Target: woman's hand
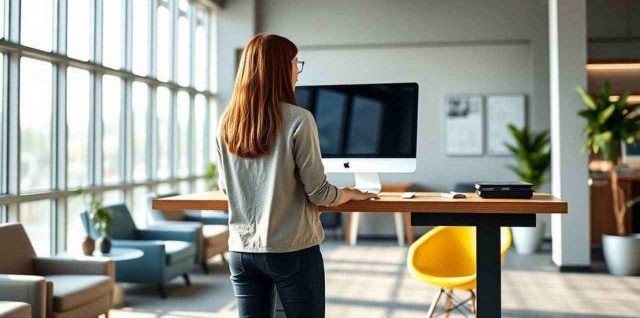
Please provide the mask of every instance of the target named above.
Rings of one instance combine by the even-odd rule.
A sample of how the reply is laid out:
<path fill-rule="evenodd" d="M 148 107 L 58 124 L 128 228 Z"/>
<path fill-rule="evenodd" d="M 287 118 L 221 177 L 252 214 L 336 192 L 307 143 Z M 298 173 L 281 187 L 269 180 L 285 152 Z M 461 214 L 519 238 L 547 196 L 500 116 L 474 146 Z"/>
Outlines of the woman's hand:
<path fill-rule="evenodd" d="M 378 195 L 374 193 L 363 192 L 357 189 L 347 188 L 341 188 L 342 194 L 340 201 L 335 205 L 340 205 L 347 202 L 352 201 L 362 201 L 372 199 L 379 199 Z"/>
<path fill-rule="evenodd" d="M 362 201 L 372 199 L 372 198 L 377 199 L 379 198 L 377 194 L 368 192 L 363 192 L 359 190 L 354 188 L 354 189 L 347 188 L 348 191 L 352 193 L 351 196 L 352 196 L 351 201 Z"/>

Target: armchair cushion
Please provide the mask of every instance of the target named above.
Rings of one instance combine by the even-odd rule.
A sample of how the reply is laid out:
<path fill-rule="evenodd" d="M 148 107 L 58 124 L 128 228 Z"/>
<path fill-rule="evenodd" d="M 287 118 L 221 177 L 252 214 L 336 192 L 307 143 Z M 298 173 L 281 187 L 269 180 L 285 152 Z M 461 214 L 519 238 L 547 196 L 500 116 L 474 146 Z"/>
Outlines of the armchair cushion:
<path fill-rule="evenodd" d="M 29 304 L 21 302 L 14 302 L 0 301 L 0 317 L 5 318 L 31 318 L 31 309 Z"/>
<path fill-rule="evenodd" d="M 137 230 L 136 234 L 138 239 L 143 240 L 170 240 L 190 242 L 196 243 L 200 238 L 201 225 L 197 227 L 189 226 L 177 226 L 174 228 L 169 228 L 166 226 L 161 226 L 141 230 Z"/>
<path fill-rule="evenodd" d="M 53 283 L 53 307 L 56 312 L 64 312 L 76 307 L 83 305 L 112 292 L 114 287 L 113 279 L 107 276 L 101 275 L 51 275 L 46 277 L 47 280 Z"/>
<path fill-rule="evenodd" d="M 166 252 L 166 264 L 171 265 L 179 262 L 187 258 L 194 259 L 196 252 L 194 245 L 187 242 L 179 241 L 164 241 Z"/>
<path fill-rule="evenodd" d="M 6 275 L 0 274 L 0 300 L 9 301 L 15 301 L 27 303 L 31 305 L 31 312 L 33 313 L 33 317 L 45 317 L 46 311 L 46 282 L 44 278 L 40 276 L 26 275 Z"/>
<path fill-rule="evenodd" d="M 78 275 L 82 274 L 87 275 L 104 275 L 114 277 L 115 273 L 115 266 L 113 261 L 107 259 L 85 258 L 57 257 L 40 257 L 33 260 L 33 266 L 36 272 L 40 275 L 56 275 L 73 274 Z"/>
<path fill-rule="evenodd" d="M 134 248 L 142 250 L 144 254 L 143 257 L 145 259 L 161 259 L 165 257 L 165 247 L 163 241 L 157 240 L 150 240 L 146 241 L 136 240 L 112 240 L 112 246 L 115 247 Z"/>
<path fill-rule="evenodd" d="M 0 246 L 0 273 L 7 274 L 32 275 L 34 274 L 33 268 L 31 263 L 36 254 L 26 233 L 22 225 L 18 223 L 8 223 L 6 224 L 0 224 L 0 242 L 3 242 Z M 5 242 L 11 242 L 11 244 L 3 243 Z"/>

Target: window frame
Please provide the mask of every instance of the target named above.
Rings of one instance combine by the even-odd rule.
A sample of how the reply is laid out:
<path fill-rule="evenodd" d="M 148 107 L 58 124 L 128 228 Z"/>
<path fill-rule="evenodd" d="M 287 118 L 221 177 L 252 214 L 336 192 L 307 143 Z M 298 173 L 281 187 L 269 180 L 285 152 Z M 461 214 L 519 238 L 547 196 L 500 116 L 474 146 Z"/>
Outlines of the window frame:
<path fill-rule="evenodd" d="M 177 92 L 185 92 L 189 95 L 190 107 L 189 121 L 193 122 L 193 108 L 196 94 L 205 96 L 208 116 L 217 116 L 217 112 L 208 109 L 215 106 L 217 99 L 216 89 L 210 88 L 211 61 L 206 61 L 207 84 L 200 90 L 195 86 L 194 36 L 195 26 L 204 22 L 208 36 L 216 28 L 211 22 L 218 9 L 217 5 L 201 0 L 190 0 L 188 13 L 179 10 L 179 0 L 149 0 L 147 4 L 149 14 L 147 58 L 149 62 L 147 76 L 142 76 L 133 72 L 133 5 L 131 1 L 123 1 L 122 19 L 123 23 L 121 68 L 115 69 L 102 65 L 103 6 L 107 0 L 91 0 L 90 34 L 91 52 L 89 61 L 84 61 L 67 56 L 67 0 L 50 0 L 53 4 L 53 38 L 52 51 L 45 51 L 22 45 L 20 39 L 21 0 L 0 0 L 0 5 L 4 5 L 4 36 L 0 36 L 0 56 L 3 60 L 1 76 L 0 122 L 0 222 L 20 221 L 20 204 L 40 200 L 50 200 L 52 206 L 49 217 L 51 221 L 50 252 L 55 254 L 66 250 L 67 222 L 66 200 L 78 189 L 67 187 L 67 130 L 66 126 L 67 68 L 72 67 L 88 71 L 90 75 L 89 147 L 88 156 L 89 185 L 82 188 L 99 196 L 106 191 L 118 190 L 124 192 L 124 202 L 132 202 L 133 189 L 143 186 L 153 192 L 159 184 L 169 184 L 176 190 L 181 182 L 189 182 L 194 190 L 196 181 L 206 177 L 203 171 L 196 173 L 194 156 L 201 155 L 205 163 L 209 162 L 209 152 L 204 149 L 196 153 L 194 147 L 195 129 L 191 124 L 189 129 L 188 176 L 177 177 L 178 154 L 175 147 L 169 147 L 170 174 L 167 178 L 159 179 L 156 174 L 158 160 L 155 131 L 157 127 L 156 106 L 156 94 L 159 87 L 167 87 L 170 92 L 170 125 L 174 131 L 177 127 Z M 21 56 L 51 63 L 53 69 L 52 92 L 52 110 L 51 172 L 50 190 L 31 193 L 20 193 L 20 124 L 19 120 L 20 62 Z M 119 143 L 122 150 L 119 154 L 120 183 L 104 185 L 103 180 L 102 78 L 105 74 L 121 78 L 121 104 Z M 189 20 L 189 81 L 182 86 L 177 79 L 178 54 L 174 44 L 170 54 L 170 78 L 167 82 L 157 79 L 157 59 L 156 44 L 158 6 L 168 6 L 171 14 L 171 44 L 178 43 L 178 17 L 185 14 Z M 133 125 L 132 84 L 137 81 L 146 84 L 148 88 L 146 123 L 147 130 L 145 156 L 146 179 L 137 181 L 133 177 Z M 215 44 L 207 36 L 206 47 L 208 56 Z M 211 131 L 205 127 L 204 145 L 208 145 Z M 206 23 L 197 18 L 199 10 L 204 11 Z M 169 145 L 176 145 L 177 135 L 173 133 Z"/>

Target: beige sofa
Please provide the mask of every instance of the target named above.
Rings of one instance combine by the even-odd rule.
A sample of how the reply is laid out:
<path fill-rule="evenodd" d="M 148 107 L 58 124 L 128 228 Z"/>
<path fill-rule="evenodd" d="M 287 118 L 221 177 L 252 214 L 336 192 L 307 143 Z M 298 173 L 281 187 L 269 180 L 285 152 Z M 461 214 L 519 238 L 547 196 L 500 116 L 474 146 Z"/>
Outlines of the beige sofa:
<path fill-rule="evenodd" d="M 18 302 L 0 301 L 0 318 L 31 318 L 31 308 L 29 304 L 22 302 Z"/>
<path fill-rule="evenodd" d="M 0 300 L 11 301 L 18 301 L 30 304 L 31 308 L 31 318 L 62 318 L 95 317 L 104 314 L 108 317 L 114 285 L 114 275 L 115 269 L 113 261 L 102 259 L 79 259 L 54 257 L 37 257 L 26 233 L 21 224 L 17 223 L 0 224 L 0 242 L 11 242 L 11 244 L 0 244 Z"/>

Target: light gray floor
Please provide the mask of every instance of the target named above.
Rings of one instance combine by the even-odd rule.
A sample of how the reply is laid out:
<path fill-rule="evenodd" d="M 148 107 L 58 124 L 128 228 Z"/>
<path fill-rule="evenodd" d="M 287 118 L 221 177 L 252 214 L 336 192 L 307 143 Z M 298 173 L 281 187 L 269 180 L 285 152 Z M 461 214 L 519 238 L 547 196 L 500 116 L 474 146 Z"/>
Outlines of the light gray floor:
<path fill-rule="evenodd" d="M 640 317 L 640 277 L 617 277 L 602 273 L 560 273 L 552 266 L 547 248 L 544 253 L 525 257 L 509 252 L 503 268 L 502 283 L 503 317 L 598 318 L 629 317 Z M 407 272 L 405 263 L 407 248 L 395 245 L 393 241 L 373 242 L 362 241 L 355 248 L 339 242 L 329 241 L 322 244 L 325 265 L 327 289 L 327 317 L 395 317 L 424 317 L 436 288 L 416 280 Z M 125 317 L 136 318 L 237 317 L 233 294 L 226 267 L 219 261 L 212 264 L 213 274 L 207 275 L 197 271 L 192 274 L 192 287 L 185 287 L 181 279 L 177 279 L 168 286 L 168 299 L 162 300 L 152 286 L 127 285 L 127 306 L 111 312 L 111 317 L 118 318 Z"/>

